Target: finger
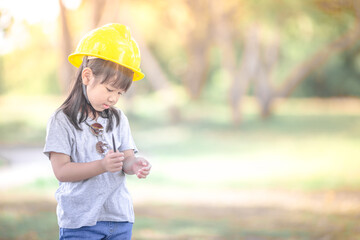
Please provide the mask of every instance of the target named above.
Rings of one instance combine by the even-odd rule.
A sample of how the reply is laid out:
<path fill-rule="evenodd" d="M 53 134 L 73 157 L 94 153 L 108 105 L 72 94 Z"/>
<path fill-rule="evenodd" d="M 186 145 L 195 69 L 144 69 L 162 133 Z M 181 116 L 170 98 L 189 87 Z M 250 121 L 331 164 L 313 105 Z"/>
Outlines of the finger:
<path fill-rule="evenodd" d="M 139 179 L 143 178 L 147 178 L 145 177 L 147 176 L 140 173 L 138 173 L 137 176 Z"/>
<path fill-rule="evenodd" d="M 111 148 L 107 153 L 106 155 L 112 155 L 114 152 Z"/>
<path fill-rule="evenodd" d="M 123 165 L 123 162 L 120 162 L 115 164 L 112 166 L 118 169 L 122 169 Z"/>
<path fill-rule="evenodd" d="M 117 158 L 114 160 L 118 163 L 121 163 L 119 162 L 123 163 L 124 159 L 123 157 L 119 157 L 121 158 Z"/>
<path fill-rule="evenodd" d="M 141 170 L 139 173 L 142 175 L 146 177 L 148 175 L 149 175 L 150 172 L 149 171 Z"/>
<path fill-rule="evenodd" d="M 138 171 L 140 172 L 140 173 L 144 175 L 148 175 L 149 173 L 149 171 L 147 170 L 142 169 Z"/>
<path fill-rule="evenodd" d="M 114 173 L 118 172 L 122 170 L 122 167 L 115 167 L 111 169 L 110 172 Z"/>
<path fill-rule="evenodd" d="M 122 162 L 124 159 L 124 157 L 119 156 L 121 157 L 117 156 L 110 156 L 111 160 L 114 162 Z"/>
<path fill-rule="evenodd" d="M 124 155 L 121 153 L 117 152 L 113 153 L 115 152 L 111 153 L 110 157 L 113 158 L 124 158 Z"/>
<path fill-rule="evenodd" d="M 121 161 L 119 161 L 115 160 L 117 161 L 112 161 L 111 164 L 112 167 L 118 167 L 123 166 L 123 162 Z"/>
<path fill-rule="evenodd" d="M 123 167 L 123 163 L 121 162 L 117 163 L 112 166 L 115 168 L 122 168 Z"/>
<path fill-rule="evenodd" d="M 141 168 L 141 170 L 150 171 L 151 167 L 152 166 L 149 166 Z"/>

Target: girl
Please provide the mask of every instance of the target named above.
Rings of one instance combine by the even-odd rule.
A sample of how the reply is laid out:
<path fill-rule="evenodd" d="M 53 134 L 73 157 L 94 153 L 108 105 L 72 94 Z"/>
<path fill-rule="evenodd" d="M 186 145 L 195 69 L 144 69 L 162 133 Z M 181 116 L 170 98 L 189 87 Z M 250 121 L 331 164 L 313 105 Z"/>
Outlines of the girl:
<path fill-rule="evenodd" d="M 125 184 L 125 174 L 135 174 L 139 178 L 146 178 L 150 171 L 151 165 L 146 159 L 134 156 L 137 150 L 131 134 L 128 120 L 122 111 L 114 107 L 120 96 L 128 90 L 133 81 L 139 80 L 145 76 L 140 69 L 140 54 L 137 44 L 131 37 L 129 29 L 125 25 L 115 24 L 109 24 L 89 32 L 80 42 L 75 52 L 69 56 L 70 63 L 79 68 L 76 81 L 69 96 L 48 121 L 46 141 L 44 152 L 50 159 L 54 173 L 61 184 L 56 192 L 58 222 L 60 229 L 59 239 L 131 239 L 132 227 L 134 220 L 134 212 L 130 195 Z"/>

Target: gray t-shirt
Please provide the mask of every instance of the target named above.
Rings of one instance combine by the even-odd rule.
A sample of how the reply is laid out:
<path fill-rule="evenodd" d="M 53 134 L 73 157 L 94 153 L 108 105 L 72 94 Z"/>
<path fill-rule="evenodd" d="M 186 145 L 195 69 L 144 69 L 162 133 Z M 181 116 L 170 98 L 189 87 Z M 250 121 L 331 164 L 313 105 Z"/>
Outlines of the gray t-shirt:
<path fill-rule="evenodd" d="M 132 200 L 130 195 L 126 186 L 125 175 L 123 171 L 114 173 L 107 172 L 83 181 L 75 182 L 60 182 L 59 187 L 55 194 L 56 199 L 58 203 L 57 210 L 58 223 L 61 228 L 78 228 L 84 226 L 91 226 L 95 225 L 97 221 L 123 221 L 134 222 L 134 214 Z M 97 137 L 91 133 L 89 126 L 84 122 L 80 124 L 82 131 L 76 129 L 62 111 L 57 111 L 51 117 L 48 122 L 47 129 L 46 143 L 43 151 L 49 158 L 50 152 L 62 153 L 70 156 L 71 162 L 82 163 L 89 162 L 104 158 L 96 150 Z M 132 137 L 128 120 L 122 111 L 118 110 L 120 117 L 120 125 L 116 127 L 116 122 L 114 118 L 114 128 L 112 132 L 107 132 L 104 130 L 103 136 L 106 142 L 112 146 L 112 134 L 113 134 L 119 151 L 132 149 L 137 152 L 135 144 Z M 108 119 L 100 117 L 96 120 L 106 129 Z M 88 118 L 86 122 L 90 125 L 96 122 Z"/>

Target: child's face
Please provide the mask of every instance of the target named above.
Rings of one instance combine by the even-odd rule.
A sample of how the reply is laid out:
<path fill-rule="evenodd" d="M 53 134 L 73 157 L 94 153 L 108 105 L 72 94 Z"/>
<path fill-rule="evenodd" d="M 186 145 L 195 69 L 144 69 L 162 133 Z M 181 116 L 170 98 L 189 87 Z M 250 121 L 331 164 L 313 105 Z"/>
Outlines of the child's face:
<path fill-rule="evenodd" d="M 112 86 L 109 84 L 101 84 L 101 79 L 95 80 L 95 78 L 94 77 L 92 81 L 91 79 L 89 83 L 87 86 L 87 92 L 88 98 L 93 108 L 98 111 L 102 111 L 114 105 L 118 102 L 119 98 L 125 91 L 122 89 L 117 89 Z"/>

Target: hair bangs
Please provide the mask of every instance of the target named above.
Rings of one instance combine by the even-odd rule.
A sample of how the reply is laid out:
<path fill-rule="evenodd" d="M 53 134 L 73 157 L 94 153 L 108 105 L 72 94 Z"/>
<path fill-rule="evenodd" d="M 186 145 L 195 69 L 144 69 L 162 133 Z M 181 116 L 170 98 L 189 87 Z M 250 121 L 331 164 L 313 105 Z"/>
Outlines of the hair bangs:
<path fill-rule="evenodd" d="M 99 75 L 103 77 L 101 83 L 104 84 L 109 84 L 113 87 L 115 88 L 124 90 L 126 92 L 130 87 L 133 81 L 134 73 L 135 72 L 130 69 L 122 66 L 116 63 L 109 61 L 108 61 L 101 59 L 96 59 L 92 60 L 93 64 L 89 64 L 95 75 Z"/>
<path fill-rule="evenodd" d="M 111 71 L 106 72 L 106 76 L 105 74 L 102 83 L 107 83 L 111 85 L 113 87 L 117 89 L 122 89 L 126 92 L 130 87 L 133 81 L 134 72 L 131 70 L 122 66 L 118 65 L 117 64 L 117 69 L 111 69 Z"/>

